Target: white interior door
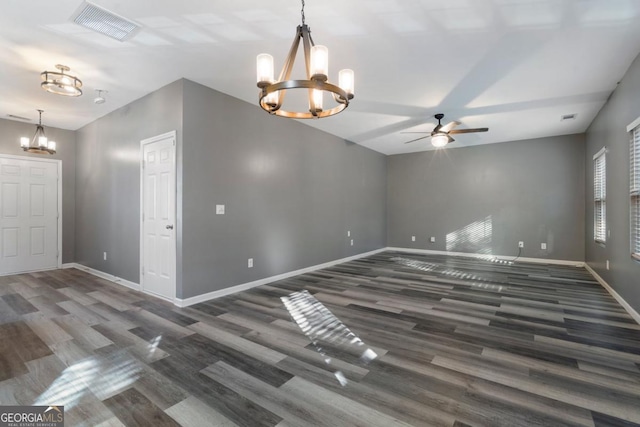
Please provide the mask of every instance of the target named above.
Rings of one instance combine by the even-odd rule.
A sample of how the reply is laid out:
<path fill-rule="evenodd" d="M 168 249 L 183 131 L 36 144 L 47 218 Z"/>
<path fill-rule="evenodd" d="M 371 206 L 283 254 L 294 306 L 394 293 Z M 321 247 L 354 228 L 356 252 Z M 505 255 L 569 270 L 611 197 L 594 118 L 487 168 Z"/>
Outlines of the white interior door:
<path fill-rule="evenodd" d="M 142 190 L 141 261 L 142 267 L 141 286 L 144 291 L 172 300 L 176 297 L 176 244 L 175 231 L 176 193 L 175 132 L 142 141 Z"/>
<path fill-rule="evenodd" d="M 59 161 L 44 161 L 8 156 L 0 156 L 0 275 L 56 268 L 59 264 L 59 239 L 58 234 L 59 202 L 58 185 Z"/>

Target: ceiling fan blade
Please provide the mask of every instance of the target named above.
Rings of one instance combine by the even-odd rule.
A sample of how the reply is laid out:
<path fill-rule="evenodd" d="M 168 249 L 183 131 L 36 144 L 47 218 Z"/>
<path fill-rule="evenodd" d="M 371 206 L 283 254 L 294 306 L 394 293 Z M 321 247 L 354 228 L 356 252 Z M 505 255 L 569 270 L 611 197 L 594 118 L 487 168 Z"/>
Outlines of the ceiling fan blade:
<path fill-rule="evenodd" d="M 418 138 L 405 142 L 405 144 L 406 144 L 417 141 L 431 137 L 430 133 L 429 135 L 428 135 Z"/>
<path fill-rule="evenodd" d="M 455 141 L 455 139 L 451 137 L 451 136 L 447 134 L 448 139 L 448 143 L 450 143 Z"/>
<path fill-rule="evenodd" d="M 453 134 L 460 134 L 469 133 L 482 132 L 486 132 L 490 129 L 486 128 L 475 128 L 473 129 L 463 129 L 453 130 L 448 133 Z"/>
<path fill-rule="evenodd" d="M 454 121 L 451 122 L 443 126 L 439 129 L 439 132 L 447 133 L 451 131 L 452 129 L 460 124 L 460 122 Z"/>

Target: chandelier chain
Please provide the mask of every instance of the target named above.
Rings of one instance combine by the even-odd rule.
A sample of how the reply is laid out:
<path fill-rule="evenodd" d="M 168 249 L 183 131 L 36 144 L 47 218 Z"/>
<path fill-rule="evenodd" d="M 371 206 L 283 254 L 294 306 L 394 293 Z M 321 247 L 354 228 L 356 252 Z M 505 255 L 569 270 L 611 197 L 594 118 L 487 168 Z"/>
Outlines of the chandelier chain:
<path fill-rule="evenodd" d="M 305 1 L 303 0 L 301 0 L 302 4 L 301 14 L 302 20 L 302 25 L 305 25 L 305 12 L 304 14 Z"/>

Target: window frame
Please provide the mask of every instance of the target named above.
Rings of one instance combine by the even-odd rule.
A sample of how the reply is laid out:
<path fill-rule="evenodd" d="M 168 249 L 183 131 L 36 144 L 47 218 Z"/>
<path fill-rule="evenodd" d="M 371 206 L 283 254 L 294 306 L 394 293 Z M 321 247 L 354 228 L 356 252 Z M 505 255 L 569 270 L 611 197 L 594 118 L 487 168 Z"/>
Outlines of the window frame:
<path fill-rule="evenodd" d="M 593 156 L 594 178 L 593 185 L 594 183 L 594 241 L 602 246 L 606 245 L 607 238 L 606 215 L 606 147 L 604 147 Z M 599 166 L 603 170 L 599 173 Z"/>
<path fill-rule="evenodd" d="M 631 257 L 640 261 L 640 116 L 626 128 L 630 135 L 630 144 L 629 159 L 630 173 L 629 194 L 630 248 Z"/>

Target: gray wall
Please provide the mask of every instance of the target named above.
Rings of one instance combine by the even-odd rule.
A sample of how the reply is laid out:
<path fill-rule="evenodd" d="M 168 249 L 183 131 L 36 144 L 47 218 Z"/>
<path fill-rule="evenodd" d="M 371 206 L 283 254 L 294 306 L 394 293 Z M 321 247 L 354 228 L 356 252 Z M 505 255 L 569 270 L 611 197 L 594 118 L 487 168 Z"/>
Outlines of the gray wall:
<path fill-rule="evenodd" d="M 75 250 L 75 203 L 76 189 L 75 185 L 76 163 L 76 132 L 46 126 L 46 111 L 43 118 L 46 134 L 48 138 L 57 142 L 57 153 L 48 157 L 62 161 L 63 228 L 62 233 L 63 254 L 62 259 L 63 263 L 73 262 Z M 42 155 L 26 153 L 20 147 L 19 138 L 23 136 L 33 137 L 36 127 L 37 117 L 34 110 L 34 123 L 26 123 L 0 119 L 0 154 L 4 154 L 38 158 L 42 158 Z"/>
<path fill-rule="evenodd" d="M 269 116 L 257 107 L 186 80 L 179 80 L 84 127 L 77 132 L 76 262 L 139 283 L 139 156 L 140 140 L 173 130 L 178 130 L 177 179 L 178 297 L 185 298 L 360 253 L 385 246 L 386 202 L 386 159 L 382 155 L 293 121 Z M 215 204 L 226 204 L 227 213 L 223 216 L 215 215 Z M 254 257 L 255 268 L 247 269 L 247 260 Z M 353 234 L 354 246 L 349 245 L 348 230 Z M 108 254 L 107 262 L 102 259 L 105 250 Z"/>
<path fill-rule="evenodd" d="M 630 255 L 629 181 L 629 146 L 630 134 L 626 132 L 626 127 L 640 116 L 640 55 L 633 63 L 608 101 L 599 113 L 587 131 L 586 168 L 586 260 L 591 267 L 617 291 L 636 311 L 640 312 L 640 263 L 632 259 Z M 604 246 L 594 243 L 593 235 L 593 156 L 603 147 L 607 147 L 607 204 L 606 221 L 610 236 Z M 606 260 L 610 260 L 610 270 L 606 270 Z"/>
<path fill-rule="evenodd" d="M 183 256 L 183 299 L 192 296 L 380 248 L 385 246 L 386 161 L 385 156 L 291 120 L 270 116 L 258 107 L 186 80 L 184 85 Z M 226 204 L 226 215 L 215 215 L 215 204 Z M 247 258 L 254 258 L 254 268 L 247 269 Z M 346 231 L 350 231 L 355 245 L 350 246 Z"/>
<path fill-rule="evenodd" d="M 388 160 L 388 245 L 394 247 L 416 248 L 442 251 L 480 253 L 513 256 L 518 254 L 518 241 L 524 241 L 523 257 L 584 261 L 584 135 L 570 135 L 479 146 L 390 156 Z M 431 235 L 437 239 L 435 243 L 428 242 Z M 540 250 L 543 242 L 547 243 L 547 250 Z M 411 242 L 411 236 L 416 236 L 416 242 Z"/>
<path fill-rule="evenodd" d="M 158 90 L 93 122 L 77 131 L 76 208 L 76 262 L 139 284 L 139 231 L 140 209 L 140 141 L 147 138 L 174 130 L 178 133 L 178 148 L 182 137 L 182 81 L 180 80 Z M 107 261 L 103 261 L 103 251 L 108 253 Z M 178 203 L 181 194 L 178 190 Z"/>

